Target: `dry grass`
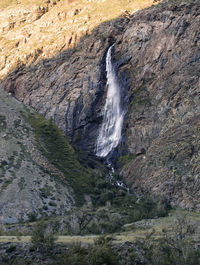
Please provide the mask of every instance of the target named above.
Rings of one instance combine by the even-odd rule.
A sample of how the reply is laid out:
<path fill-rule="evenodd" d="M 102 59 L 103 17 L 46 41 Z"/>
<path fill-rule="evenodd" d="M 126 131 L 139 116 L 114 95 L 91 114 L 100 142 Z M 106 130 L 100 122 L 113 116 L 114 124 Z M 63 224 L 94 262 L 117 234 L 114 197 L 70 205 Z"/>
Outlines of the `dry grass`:
<path fill-rule="evenodd" d="M 71 5 L 72 7 L 79 6 L 86 6 L 90 9 L 91 23 L 93 19 L 97 21 L 99 18 L 99 22 L 102 22 L 111 20 L 116 18 L 122 14 L 125 11 L 132 13 L 138 10 L 140 10 L 149 7 L 153 5 L 153 0 L 118 0 L 104 1 L 100 3 L 96 2 L 89 3 L 85 3 L 85 1 L 81 0 L 76 0 L 78 1 L 74 1 Z M 158 5 L 159 1 L 155 3 Z M 84 12 L 81 14 L 85 16 Z"/>
<path fill-rule="evenodd" d="M 125 10 L 131 13 L 135 12 L 135 11 L 143 9 L 148 7 L 152 5 L 153 4 L 153 0 L 120 0 L 116 1 L 106 1 L 104 2 L 100 5 L 97 4 L 95 11 L 97 11 L 94 13 L 100 14 L 98 15 L 102 14 L 102 17 L 106 17 L 107 19 L 105 20 L 110 20 L 115 18 L 119 16 L 121 13 L 123 9 L 123 11 Z"/>
<path fill-rule="evenodd" d="M 44 15 L 39 19 L 37 21 L 29 22 L 29 17 L 26 22 L 26 15 L 24 15 L 18 20 L 18 12 L 23 13 L 24 6 L 29 7 L 34 16 L 35 8 L 31 9 L 33 5 L 44 5 L 45 0 L 0 0 L 0 9 L 2 13 L 2 17 L 6 17 L 1 22 L 3 27 L 4 20 L 14 24 L 14 28 L 7 30 L 2 33 L 3 40 L 0 39 L 0 48 L 2 48 L 2 54 L 0 55 L 7 57 L 7 65 L 0 72 L 0 78 L 3 78 L 6 74 L 22 64 L 29 65 L 33 63 L 37 63 L 40 59 L 51 58 L 54 56 L 64 48 L 72 48 L 77 45 L 86 32 L 89 34 L 99 25 L 104 22 L 112 20 L 122 15 L 126 11 L 133 13 L 138 10 L 151 6 L 153 4 L 153 0 L 106 0 L 101 2 L 97 1 L 76 0 L 69 3 L 69 0 L 54 0 L 58 5 L 50 5 L 48 15 Z M 5 44 L 5 39 L 10 40 L 15 40 L 10 45 Z M 63 14 L 61 21 L 58 17 L 58 14 Z M 37 50 L 43 50 L 42 54 L 37 54 Z M 69 47 L 68 43 L 70 38 L 72 38 L 72 42 Z M 19 22 L 20 19 L 25 21 L 23 23 Z M 17 40 L 19 44 L 15 45 Z M 3 8 L 8 7 L 8 10 Z M 27 33 L 29 36 L 27 39 Z"/>
<path fill-rule="evenodd" d="M 169 230 L 174 224 L 176 217 L 181 214 L 185 215 L 186 214 L 188 219 L 189 219 L 193 222 L 198 225 L 200 221 L 200 213 L 190 212 L 177 210 L 175 211 L 171 211 L 169 216 L 161 218 L 143 221 L 141 226 L 134 225 L 133 228 L 128 231 L 117 233 L 112 235 L 115 243 L 121 243 L 127 241 L 133 242 L 138 239 L 144 238 L 154 230 L 153 238 L 158 239 L 162 237 L 162 230 L 165 229 Z M 83 244 L 92 244 L 95 239 L 99 237 L 98 235 L 90 235 L 86 236 L 59 236 L 56 242 L 58 243 L 69 244 L 76 242 L 80 242 Z M 19 237 L 15 236 L 0 236 L 0 242 L 4 242 L 18 243 L 23 242 L 27 243 L 30 242 L 31 238 L 30 236 L 23 236 Z M 200 236 L 200 231 L 198 229 L 193 239 L 198 241 Z"/>
<path fill-rule="evenodd" d="M 85 1 L 81 0 L 72 1 L 72 3 L 71 4 L 69 0 L 61 0 L 60 3 L 61 6 L 68 6 L 69 2 L 72 6 L 78 6 L 80 5 L 85 6 L 90 5 L 94 6 L 94 15 L 99 14 L 97 15 L 101 16 L 101 12 L 107 20 L 112 19 L 116 17 L 120 14 L 122 10 L 126 10 L 130 12 L 133 12 L 150 6 L 153 4 L 153 0 L 115 0 L 102 2 L 101 4 L 93 2 L 91 3 L 86 3 Z M 40 5 L 44 4 L 44 0 L 33 0 L 35 1 L 29 0 L 1 0 L 0 3 L 0 8 L 5 8 L 9 6 L 26 5 Z"/>
<path fill-rule="evenodd" d="M 18 236 L 20 237 L 14 236 L 0 236 L 0 242 L 3 243 L 18 243 L 22 242 L 25 243 L 29 243 L 31 240 L 31 236 Z"/>
<path fill-rule="evenodd" d="M 23 5 L 30 5 L 28 4 L 34 5 L 32 4 L 40 5 L 45 2 L 41 0 L 33 0 L 35 1 L 29 0 L 0 0 L 0 9 L 3 8 L 5 8 L 9 6 L 14 6 L 22 4 Z"/>

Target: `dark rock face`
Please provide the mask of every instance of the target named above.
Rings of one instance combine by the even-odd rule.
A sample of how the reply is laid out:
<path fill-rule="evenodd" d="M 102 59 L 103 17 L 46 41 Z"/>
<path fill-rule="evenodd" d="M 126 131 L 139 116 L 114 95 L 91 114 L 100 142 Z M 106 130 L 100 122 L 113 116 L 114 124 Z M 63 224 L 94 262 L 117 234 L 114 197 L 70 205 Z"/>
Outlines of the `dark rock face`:
<path fill-rule="evenodd" d="M 127 140 L 126 145 L 129 153 L 136 154 L 136 158 L 121 171 L 125 178 L 133 188 L 141 192 L 145 190 L 158 195 L 164 196 L 174 204 L 183 207 L 200 209 L 199 199 L 200 191 L 200 181 L 199 174 L 200 170 L 199 149 L 200 110 L 199 106 L 200 84 L 199 78 L 200 66 L 200 33 L 199 29 L 200 15 L 200 5 L 184 4 L 180 6 L 171 5 L 158 7 L 139 12 L 133 16 L 123 35 L 121 42 L 117 47 L 118 53 L 125 58 L 131 57 L 130 62 L 121 67 L 121 73 L 126 73 L 130 80 L 130 102 L 124 126 L 124 133 Z M 146 154 L 142 154 L 141 149 L 146 150 Z"/>
<path fill-rule="evenodd" d="M 72 141 L 88 152 L 94 152 L 99 127 L 102 120 L 102 110 L 105 100 L 106 87 L 105 56 L 108 47 L 114 42 L 116 43 L 114 57 L 119 79 L 129 91 L 124 97 L 129 97 L 129 102 L 124 123 L 123 140 L 118 152 L 126 154 L 135 154 L 135 159 L 121 169 L 124 178 L 131 187 L 139 192 L 148 191 L 157 195 L 166 197 L 175 205 L 192 209 L 200 209 L 199 198 L 199 170 L 199 140 L 200 118 L 199 104 L 200 84 L 199 78 L 200 66 L 200 33 L 199 29 L 200 15 L 200 4 L 182 4 L 178 6 L 174 4 L 161 4 L 161 5 L 140 11 L 129 17 L 120 18 L 114 21 L 104 23 L 94 30 L 91 35 L 82 39 L 76 48 L 61 53 L 56 57 L 50 60 L 44 60 L 33 66 L 20 68 L 10 74 L 1 82 L 1 86 L 25 103 L 33 107 L 48 118 L 52 117 L 57 125 L 65 131 Z"/>

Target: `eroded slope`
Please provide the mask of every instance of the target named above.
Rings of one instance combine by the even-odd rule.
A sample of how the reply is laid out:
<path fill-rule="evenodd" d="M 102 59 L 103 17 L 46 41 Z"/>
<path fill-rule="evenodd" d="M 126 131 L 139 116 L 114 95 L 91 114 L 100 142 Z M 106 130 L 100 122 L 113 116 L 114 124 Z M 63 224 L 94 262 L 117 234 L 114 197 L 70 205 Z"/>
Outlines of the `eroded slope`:
<path fill-rule="evenodd" d="M 75 199 L 83 198 L 83 193 L 88 191 L 90 183 L 89 178 L 91 171 L 85 169 L 78 161 L 75 153 L 73 149 L 68 143 L 63 133 L 50 121 L 45 120 L 43 117 L 28 109 L 19 102 L 1 90 L 0 93 L 0 192 L 0 214 L 2 223 L 11 223 L 23 220 L 33 220 L 42 216 L 49 216 L 55 214 L 65 214 L 75 206 Z M 75 194 L 72 188 L 74 188 Z"/>

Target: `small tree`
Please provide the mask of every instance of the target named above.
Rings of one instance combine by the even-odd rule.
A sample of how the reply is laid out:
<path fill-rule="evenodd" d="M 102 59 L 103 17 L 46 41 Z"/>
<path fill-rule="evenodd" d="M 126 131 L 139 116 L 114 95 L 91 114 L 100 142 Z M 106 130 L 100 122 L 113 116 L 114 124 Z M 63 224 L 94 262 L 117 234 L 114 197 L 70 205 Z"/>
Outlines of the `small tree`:
<path fill-rule="evenodd" d="M 56 238 L 53 232 L 53 230 L 49 225 L 49 224 L 43 221 L 37 223 L 32 233 L 31 241 L 36 248 L 42 250 L 42 251 L 46 251 L 52 248 L 53 248 Z"/>
<path fill-rule="evenodd" d="M 84 231 L 88 226 L 91 222 L 93 218 L 92 212 L 91 208 L 87 206 L 83 206 L 77 213 L 76 215 L 78 228 L 78 234 L 82 234 Z"/>

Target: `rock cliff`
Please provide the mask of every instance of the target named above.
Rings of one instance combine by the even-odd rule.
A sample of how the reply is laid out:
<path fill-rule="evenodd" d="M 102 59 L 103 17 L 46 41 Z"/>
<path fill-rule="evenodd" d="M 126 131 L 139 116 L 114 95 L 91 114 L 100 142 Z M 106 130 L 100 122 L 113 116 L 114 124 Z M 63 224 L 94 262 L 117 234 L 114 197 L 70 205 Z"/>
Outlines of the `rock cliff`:
<path fill-rule="evenodd" d="M 105 67 L 105 55 L 108 48 L 112 43 L 116 43 L 113 54 L 114 62 L 125 100 L 124 104 L 128 105 L 124 125 L 122 142 L 118 149 L 119 155 L 118 168 L 128 185 L 140 195 L 147 192 L 164 197 L 173 205 L 196 210 L 200 210 L 199 197 L 199 170 L 199 134 L 200 126 L 199 103 L 200 83 L 199 79 L 200 57 L 199 43 L 200 39 L 199 25 L 200 15 L 200 4 L 196 3 L 165 3 L 131 14 L 127 11 L 117 18 L 100 24 L 96 23 L 94 29 L 84 30 L 78 37 L 72 34 L 69 40 L 63 40 L 63 45 L 57 46 L 57 40 L 63 36 L 62 31 L 52 42 L 51 49 L 47 49 L 47 44 L 41 49 L 35 49 L 36 56 L 31 56 L 27 61 L 19 60 L 9 68 L 3 67 L 1 86 L 26 104 L 33 107 L 48 118 L 52 117 L 54 122 L 69 136 L 72 142 L 88 152 L 94 152 L 97 135 L 102 119 L 102 108 L 105 101 L 106 84 Z M 58 27 L 60 18 L 54 16 L 53 11 L 41 17 L 36 23 L 41 23 L 50 20 L 52 13 L 51 27 Z M 73 20 L 79 19 L 82 11 L 76 6 L 72 14 Z M 45 32 L 41 31 L 40 38 L 46 38 Z M 90 17 L 87 17 L 85 25 L 90 24 Z M 19 53 L 28 54 L 19 48 Z M 13 66 L 14 70 L 5 76 Z M 74 24 L 79 28 L 83 24 Z M 52 57 L 48 56 L 52 49 Z M 33 46 L 32 40 L 29 46 Z M 59 13 L 62 18 L 63 13 Z"/>
<path fill-rule="evenodd" d="M 200 210 L 199 198 L 200 192 L 200 180 L 199 176 L 200 168 L 199 147 L 200 133 L 200 97 L 200 78 L 199 74 L 200 68 L 200 33 L 199 29 L 200 15 L 200 4 L 184 4 L 178 5 L 163 5 L 140 12 L 131 17 L 128 25 L 116 48 L 116 54 L 124 58 L 131 58 L 128 63 L 120 67 L 119 73 L 126 75 L 129 81 L 130 100 L 124 126 L 124 132 L 128 153 L 135 155 L 135 159 L 123 168 L 122 173 L 127 181 L 134 189 L 142 191 L 147 190 L 152 193 L 164 196 L 170 200 L 173 205 Z"/>
<path fill-rule="evenodd" d="M 114 36 L 120 35 L 128 21 L 129 12 L 152 4 L 153 0 L 145 0 L 140 3 L 127 1 L 116 1 L 113 9 L 113 2 L 100 0 L 94 1 L 75 1 L 69 5 L 67 1 L 60 1 L 54 8 L 49 8 L 45 6 L 33 7 L 27 7 L 27 10 L 22 6 L 15 10 L 16 15 L 9 17 L 13 7 L 3 10 L 4 17 L 8 17 L 8 21 L 17 19 L 16 16 L 21 16 L 17 27 L 12 28 L 2 25 L 3 32 L 1 41 L 2 57 L 0 76 L 4 77 L 9 71 L 14 70 L 5 80 L 2 85 L 4 87 L 20 100 L 33 107 L 48 118 L 53 117 L 54 122 L 70 137 L 85 150 L 94 150 L 95 140 L 97 136 L 102 107 L 102 96 L 104 93 L 106 81 L 105 66 L 105 56 L 106 50 L 114 39 Z M 122 13 L 121 18 L 111 20 L 118 16 Z M 107 11 L 112 9 L 112 13 Z M 11 54 L 15 52 L 15 57 Z M 22 16 L 23 24 L 21 21 Z"/>

